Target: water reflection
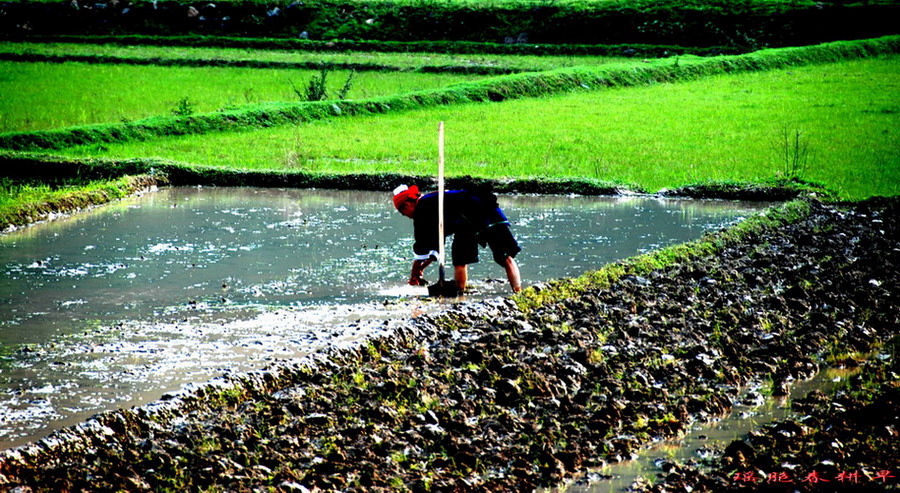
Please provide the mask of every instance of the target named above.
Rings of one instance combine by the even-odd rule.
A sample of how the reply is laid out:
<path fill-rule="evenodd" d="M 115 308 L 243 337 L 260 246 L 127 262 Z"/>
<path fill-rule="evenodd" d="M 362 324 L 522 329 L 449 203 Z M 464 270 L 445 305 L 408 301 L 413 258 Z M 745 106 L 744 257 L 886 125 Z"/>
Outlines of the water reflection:
<path fill-rule="evenodd" d="M 147 401 L 188 382 L 203 381 L 221 373 L 260 367 L 275 358 L 292 358 L 387 327 L 386 321 L 407 318 L 421 308 L 415 298 L 425 290 L 405 286 L 411 257 L 412 222 L 395 212 L 386 193 L 259 189 L 170 188 L 0 237 L 0 446 L 7 446 L 102 410 Z M 640 197 L 610 198 L 503 196 L 500 201 L 524 250 L 518 259 L 525 286 L 540 280 L 578 275 L 612 261 L 700 236 L 704 232 L 737 220 L 766 205 L 713 201 L 674 201 Z M 503 271 L 486 253 L 469 272 L 480 297 L 508 294 Z M 432 281 L 436 275 L 432 268 L 425 277 Z"/>

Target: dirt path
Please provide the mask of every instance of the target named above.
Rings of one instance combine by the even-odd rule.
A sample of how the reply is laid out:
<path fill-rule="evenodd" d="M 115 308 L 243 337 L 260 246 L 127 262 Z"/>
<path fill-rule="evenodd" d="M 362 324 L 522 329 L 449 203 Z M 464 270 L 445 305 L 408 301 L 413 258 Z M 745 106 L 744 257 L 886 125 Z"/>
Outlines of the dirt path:
<path fill-rule="evenodd" d="M 643 276 L 625 276 L 611 286 L 522 314 L 511 301 L 462 306 L 437 320 L 423 317 L 413 326 L 354 350 L 333 354 L 315 368 L 287 366 L 251 377 L 246 386 L 207 392 L 165 412 L 123 411 L 99 417 L 94 426 L 56 444 L 51 440 L 0 457 L 0 485 L 75 490 L 89 488 L 138 490 L 223 488 L 229 490 L 281 489 L 412 490 L 521 490 L 554 483 L 582 469 L 625 458 L 653 437 L 677 434 L 694 420 L 730 408 L 740 385 L 751 379 L 772 379 L 775 393 L 818 370 L 818 356 L 864 350 L 896 336 L 900 309 L 898 200 L 840 208 L 813 203 L 808 217 L 721 249 L 717 254 L 673 265 Z M 850 451 L 836 467 L 852 468 L 856 457 Z"/>

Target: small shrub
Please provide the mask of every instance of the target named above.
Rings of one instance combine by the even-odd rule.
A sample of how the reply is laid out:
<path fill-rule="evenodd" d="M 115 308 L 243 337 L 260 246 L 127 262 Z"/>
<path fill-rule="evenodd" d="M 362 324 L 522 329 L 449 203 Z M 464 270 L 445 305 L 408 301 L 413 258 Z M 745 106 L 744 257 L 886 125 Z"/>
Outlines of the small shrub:
<path fill-rule="evenodd" d="M 330 71 L 328 67 L 322 67 L 319 74 L 311 78 L 306 86 L 305 90 L 301 90 L 290 80 L 288 81 L 294 93 L 303 101 L 322 101 L 330 99 L 327 87 L 327 79 Z M 345 99 L 352 86 L 352 82 L 355 75 L 355 71 L 351 71 L 341 89 L 338 91 L 336 99 Z"/>
<path fill-rule="evenodd" d="M 773 150 L 777 156 L 777 160 L 781 167 L 780 173 L 783 178 L 790 180 L 797 180 L 801 179 L 807 168 L 810 157 L 810 150 L 808 137 L 806 139 L 801 131 L 796 129 L 791 130 L 786 126 L 781 129 L 778 136 L 773 143 Z"/>
<path fill-rule="evenodd" d="M 194 113 L 194 103 L 186 96 L 177 103 L 171 113 L 175 116 L 188 116 Z"/>
<path fill-rule="evenodd" d="M 245 88 L 243 92 L 244 99 L 246 104 L 251 104 L 257 102 L 257 98 L 256 97 L 253 93 L 253 87 L 248 87 L 250 88 Z"/>
<path fill-rule="evenodd" d="M 353 79 L 355 75 L 355 71 L 351 71 L 348 76 L 344 84 L 341 89 L 338 93 L 337 98 L 341 100 L 345 99 L 351 88 Z"/>
<path fill-rule="evenodd" d="M 326 84 L 328 72 L 329 72 L 327 68 L 323 67 L 320 72 L 319 76 L 311 78 L 306 89 L 306 100 L 311 101 L 319 101 L 328 99 L 327 96 L 327 89 Z"/>

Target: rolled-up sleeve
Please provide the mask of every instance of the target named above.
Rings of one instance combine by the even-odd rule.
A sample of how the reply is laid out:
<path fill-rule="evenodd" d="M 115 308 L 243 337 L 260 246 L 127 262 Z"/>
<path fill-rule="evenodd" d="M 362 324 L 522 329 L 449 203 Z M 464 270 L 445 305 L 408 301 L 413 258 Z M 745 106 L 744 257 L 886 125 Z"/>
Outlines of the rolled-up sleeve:
<path fill-rule="evenodd" d="M 425 254 L 415 254 L 415 251 L 414 254 L 414 260 L 426 260 L 431 257 L 438 258 L 439 251 L 432 250 Z"/>

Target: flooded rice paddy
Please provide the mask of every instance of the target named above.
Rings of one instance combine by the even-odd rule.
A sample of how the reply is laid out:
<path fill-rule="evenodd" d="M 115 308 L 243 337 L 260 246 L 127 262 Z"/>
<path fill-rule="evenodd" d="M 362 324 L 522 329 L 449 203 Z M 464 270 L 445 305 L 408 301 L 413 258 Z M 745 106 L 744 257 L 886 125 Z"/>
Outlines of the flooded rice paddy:
<path fill-rule="evenodd" d="M 35 439 L 104 410 L 144 403 L 189 383 L 205 381 L 225 373 L 260 368 L 277 359 L 298 358 L 390 329 L 396 324 L 441 306 L 425 299 L 426 289 L 406 286 L 411 258 L 412 222 L 395 212 L 386 193 L 239 188 L 169 188 L 0 236 L 0 449 Z M 501 196 L 500 201 L 524 250 L 518 258 L 525 286 L 545 280 L 576 275 L 620 259 L 701 236 L 706 231 L 730 224 L 768 205 L 731 202 L 666 200 L 649 197 L 567 197 Z M 469 268 L 474 300 L 509 294 L 502 269 L 482 250 L 482 262 Z M 435 281 L 436 269 L 426 271 L 426 280 Z"/>

